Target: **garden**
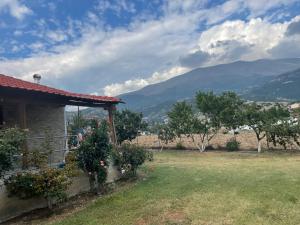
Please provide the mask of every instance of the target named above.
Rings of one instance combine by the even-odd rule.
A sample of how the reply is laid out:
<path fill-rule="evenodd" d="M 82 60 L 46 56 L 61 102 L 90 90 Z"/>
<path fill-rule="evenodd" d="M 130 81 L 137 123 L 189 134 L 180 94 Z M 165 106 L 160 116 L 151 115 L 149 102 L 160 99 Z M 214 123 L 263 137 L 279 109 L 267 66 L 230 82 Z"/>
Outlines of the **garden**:
<path fill-rule="evenodd" d="M 75 208 L 69 209 L 62 214 L 58 212 L 50 217 L 36 218 L 27 222 L 23 219 L 19 224 L 44 224 L 67 225 L 81 224 L 90 225 L 111 225 L 178 224 L 183 225 L 194 224 L 201 225 L 212 224 L 216 225 L 233 224 L 264 224 L 268 225 L 289 224 L 299 224 L 300 218 L 299 210 L 300 202 L 300 163 L 300 154 L 290 153 L 263 153 L 259 154 L 255 152 L 210 152 L 166 150 L 166 151 L 154 153 L 154 161 L 148 162 L 140 169 L 140 177 L 137 181 L 121 185 L 115 192 L 101 197 L 96 198 Z"/>
<path fill-rule="evenodd" d="M 9 196 L 21 199 L 40 198 L 47 202 L 46 214 L 34 211 L 28 215 L 7 222 L 7 224 L 138 224 L 299 224 L 300 173 L 300 155 L 298 151 L 300 144 L 300 128 L 297 111 L 292 111 L 280 104 L 259 104 L 255 102 L 245 102 L 233 92 L 227 92 L 217 95 L 211 92 L 197 92 L 194 104 L 184 101 L 175 103 L 168 113 L 167 122 L 149 126 L 143 119 L 143 115 L 127 110 L 115 111 L 116 144 L 110 142 L 108 123 L 104 120 L 85 120 L 81 114 L 75 115 L 69 127 L 69 132 L 74 136 L 81 129 L 86 129 L 80 140 L 71 138 L 68 144 L 78 146 L 67 154 L 63 163 L 54 167 L 49 165 L 44 151 L 25 152 L 23 147 L 26 140 L 26 131 L 15 128 L 0 131 L 0 173 Z M 141 145 L 134 144 L 135 140 L 144 130 L 156 134 L 161 144 L 160 149 L 148 150 Z M 80 172 L 88 178 L 89 192 L 72 198 L 68 194 L 68 189 Z M 245 126 L 249 128 L 256 138 L 256 151 L 240 151 L 239 132 Z M 211 144 L 212 140 L 221 134 L 227 134 L 225 149 L 215 149 Z M 113 184 L 108 184 L 107 179 L 110 166 L 114 166 L 119 173 L 119 179 Z M 183 138 L 191 140 L 195 148 L 191 150 L 184 145 Z M 19 156 L 26 157 L 26 162 L 21 169 L 17 167 Z M 42 147 L 51 153 L 51 144 L 46 139 Z M 165 149 L 170 142 L 176 142 L 175 150 Z M 266 148 L 262 149 L 263 140 L 266 144 Z M 82 196 L 86 201 L 79 201 Z"/>

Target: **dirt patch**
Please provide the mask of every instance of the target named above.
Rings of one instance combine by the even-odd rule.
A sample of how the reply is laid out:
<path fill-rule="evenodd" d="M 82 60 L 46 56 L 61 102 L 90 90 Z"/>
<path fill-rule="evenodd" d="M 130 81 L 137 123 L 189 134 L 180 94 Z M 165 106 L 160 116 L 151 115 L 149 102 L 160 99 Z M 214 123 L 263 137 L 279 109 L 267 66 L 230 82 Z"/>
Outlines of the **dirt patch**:
<path fill-rule="evenodd" d="M 191 224 L 191 221 L 184 212 L 180 211 L 173 211 L 169 212 L 166 212 L 163 217 L 164 219 L 164 223 L 162 224 L 175 225 L 187 225 Z"/>

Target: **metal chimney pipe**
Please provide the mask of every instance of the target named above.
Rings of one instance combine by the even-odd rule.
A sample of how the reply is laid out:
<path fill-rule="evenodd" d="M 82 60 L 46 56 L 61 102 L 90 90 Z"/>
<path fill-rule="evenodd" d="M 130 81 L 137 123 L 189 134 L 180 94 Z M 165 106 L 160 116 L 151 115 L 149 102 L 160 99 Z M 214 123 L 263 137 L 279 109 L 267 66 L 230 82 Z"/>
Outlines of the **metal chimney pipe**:
<path fill-rule="evenodd" d="M 33 77 L 35 83 L 40 84 L 41 77 L 42 76 L 38 74 L 34 74 Z"/>

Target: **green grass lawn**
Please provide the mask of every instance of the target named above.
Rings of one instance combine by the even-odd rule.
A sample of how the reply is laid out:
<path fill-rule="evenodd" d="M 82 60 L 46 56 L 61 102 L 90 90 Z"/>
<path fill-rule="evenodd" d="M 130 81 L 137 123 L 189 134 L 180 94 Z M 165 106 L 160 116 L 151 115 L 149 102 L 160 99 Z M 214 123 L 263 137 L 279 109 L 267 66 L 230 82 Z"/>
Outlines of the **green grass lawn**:
<path fill-rule="evenodd" d="M 259 155 L 252 153 L 223 153 L 213 152 L 209 153 L 170 151 L 155 154 L 155 161 L 147 164 L 143 169 L 147 174 L 147 178 L 140 181 L 132 187 L 122 189 L 118 192 L 99 199 L 92 203 L 82 210 L 67 217 L 63 220 L 55 223 L 62 225 L 91 225 L 119 225 L 182 224 L 193 224 L 197 225 L 204 224 L 218 225 L 231 224 L 247 224 L 251 225 L 264 224 L 274 225 L 279 224 L 300 224 L 300 155 L 267 153 Z"/>

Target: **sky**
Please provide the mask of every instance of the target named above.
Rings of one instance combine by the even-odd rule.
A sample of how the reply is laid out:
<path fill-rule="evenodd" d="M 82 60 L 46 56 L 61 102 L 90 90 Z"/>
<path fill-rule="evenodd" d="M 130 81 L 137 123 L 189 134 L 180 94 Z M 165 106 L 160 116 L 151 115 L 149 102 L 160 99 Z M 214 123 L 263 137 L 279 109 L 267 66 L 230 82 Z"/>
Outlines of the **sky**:
<path fill-rule="evenodd" d="M 32 81 L 32 75 L 36 73 L 43 77 L 40 83 L 71 91 L 92 94 L 116 96 L 120 94 L 140 89 L 148 85 L 160 82 L 199 67 L 203 67 L 240 60 L 255 60 L 263 58 L 285 58 L 300 57 L 300 0 L 294 0 L 112 0 L 0 0 L 0 74 L 5 74 Z"/>

